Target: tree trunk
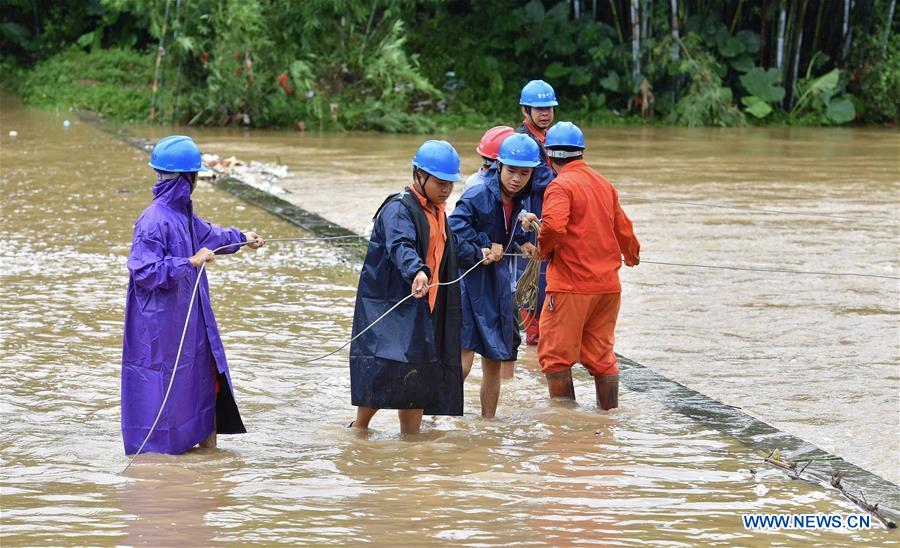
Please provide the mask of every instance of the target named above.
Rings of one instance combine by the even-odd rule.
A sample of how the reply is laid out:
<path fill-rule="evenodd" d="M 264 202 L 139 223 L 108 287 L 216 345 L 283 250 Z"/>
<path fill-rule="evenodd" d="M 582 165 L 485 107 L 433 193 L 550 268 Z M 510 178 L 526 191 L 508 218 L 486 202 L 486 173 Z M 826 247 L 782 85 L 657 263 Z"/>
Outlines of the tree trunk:
<path fill-rule="evenodd" d="M 632 39 L 633 80 L 633 85 L 639 84 L 638 80 L 640 73 L 640 25 L 639 0 L 632 0 L 631 5 L 632 30 L 633 34 Z"/>
<path fill-rule="evenodd" d="M 881 49 L 881 54 L 882 60 L 886 58 L 887 47 L 894 14 L 895 10 L 895 4 L 896 0 L 891 0 L 888 16 L 883 34 L 883 37 Z"/>
<path fill-rule="evenodd" d="M 764 68 L 767 68 L 767 63 L 765 54 L 767 42 L 766 25 L 768 11 L 767 0 L 763 0 L 763 5 L 761 15 L 760 42 L 760 47 L 758 55 L 758 65 Z"/>
<path fill-rule="evenodd" d="M 620 44 L 624 44 L 624 38 L 616 5 L 616 0 L 610 0 L 610 4 L 614 21 Z"/>
<path fill-rule="evenodd" d="M 579 19 L 581 15 L 581 0 L 572 0 L 572 4 L 574 17 L 575 19 Z"/>
<path fill-rule="evenodd" d="M 643 0 L 643 3 L 641 7 L 641 11 L 642 15 L 641 20 L 641 35 L 646 43 L 648 39 L 649 35 L 648 31 L 649 27 L 649 15 L 650 11 L 649 6 L 649 0 Z"/>
<path fill-rule="evenodd" d="M 671 0 L 671 31 L 673 39 L 675 43 L 672 52 L 672 59 L 674 62 L 678 62 L 680 58 L 680 38 L 679 33 L 678 10 L 678 0 Z"/>
<path fill-rule="evenodd" d="M 163 23 L 158 45 L 154 76 L 152 87 L 150 122 L 154 123 L 156 118 L 157 108 L 157 97 L 159 88 L 161 84 L 161 61 L 164 54 L 164 41 L 167 30 L 170 1 L 166 0 Z"/>
<path fill-rule="evenodd" d="M 672 52 L 672 58 L 673 64 L 678 64 L 680 57 L 680 42 L 678 16 L 678 0 L 671 0 L 671 31 L 674 42 Z M 678 95 L 678 91 L 680 87 L 681 81 L 680 75 L 676 75 L 674 81 L 672 92 L 672 101 L 674 105 L 677 101 Z"/>
<path fill-rule="evenodd" d="M 850 25 L 850 15 L 852 8 L 852 0 L 844 0 L 844 10 L 843 33 L 842 35 L 843 39 L 841 58 L 844 62 L 849 54 L 851 39 L 852 41 L 852 28 Z"/>
<path fill-rule="evenodd" d="M 776 68 L 780 69 L 783 67 L 784 39 L 786 19 L 786 13 L 784 1 L 782 0 L 778 24 L 777 39 L 776 62 Z"/>

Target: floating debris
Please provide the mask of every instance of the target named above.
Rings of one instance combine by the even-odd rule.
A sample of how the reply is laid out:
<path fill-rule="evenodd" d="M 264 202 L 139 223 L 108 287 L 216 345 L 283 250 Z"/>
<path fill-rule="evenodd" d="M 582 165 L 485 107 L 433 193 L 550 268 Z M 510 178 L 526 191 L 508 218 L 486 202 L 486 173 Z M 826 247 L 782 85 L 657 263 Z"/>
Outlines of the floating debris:
<path fill-rule="evenodd" d="M 254 188 L 272 194 L 285 194 L 289 192 L 275 183 L 280 179 L 288 176 L 288 170 L 287 166 L 274 163 L 270 163 L 251 161 L 247 164 L 233 156 L 222 158 L 218 155 L 212 154 L 203 154 L 202 159 L 205 169 L 198 174 L 201 179 L 214 180 L 224 176 L 233 177 Z"/>

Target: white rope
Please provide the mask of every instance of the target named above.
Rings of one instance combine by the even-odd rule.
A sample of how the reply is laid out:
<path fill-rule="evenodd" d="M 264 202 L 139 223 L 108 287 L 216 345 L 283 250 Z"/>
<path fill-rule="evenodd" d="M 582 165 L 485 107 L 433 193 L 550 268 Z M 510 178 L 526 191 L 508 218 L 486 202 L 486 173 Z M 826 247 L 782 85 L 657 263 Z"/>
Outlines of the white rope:
<path fill-rule="evenodd" d="M 152 425 L 138 450 L 131 458 L 121 473 L 125 473 L 143 449 L 157 426 L 171 392 L 183 348 L 184 340 L 201 279 L 207 263 L 203 263 L 199 269 L 196 281 L 193 288 L 190 302 L 172 372 L 162 403 Z M 346 347 L 380 321 L 401 304 L 415 295 L 411 293 L 394 305 L 362 331 L 337 349 L 329 353 L 300 363 L 309 363 L 320 360 L 335 354 Z M 460 276 L 454 280 L 425 286 L 426 293 L 431 287 L 451 285 L 458 282 L 484 262 L 479 261 Z M 266 240 L 266 242 L 309 241 L 317 241 L 325 239 L 343 239 L 348 237 L 316 238 L 275 238 Z M 213 250 L 213 254 L 228 247 L 238 247 L 252 243 L 254 241 L 246 241 L 221 246 Z"/>
<path fill-rule="evenodd" d="M 325 358 L 335 354 L 349 345 L 379 322 L 391 312 L 415 294 L 411 293 L 399 301 L 360 332 L 334 351 L 328 353 L 311 359 L 299 362 L 299 364 L 308 364 Z M 440 282 L 436 284 L 430 284 L 425 286 L 425 296 L 427 296 L 427 291 L 431 288 L 437 286 L 442 286 L 451 285 L 457 283 L 477 267 L 483 264 L 483 261 L 479 261 L 456 279 L 449 282 Z"/>

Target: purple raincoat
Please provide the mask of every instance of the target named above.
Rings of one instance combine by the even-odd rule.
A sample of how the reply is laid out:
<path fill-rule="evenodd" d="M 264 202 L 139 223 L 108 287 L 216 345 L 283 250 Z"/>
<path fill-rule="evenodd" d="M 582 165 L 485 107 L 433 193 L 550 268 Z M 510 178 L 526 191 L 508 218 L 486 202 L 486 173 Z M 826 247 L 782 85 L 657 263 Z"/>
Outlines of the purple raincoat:
<path fill-rule="evenodd" d="M 190 195 L 190 183 L 184 176 L 168 180 L 159 180 L 153 189 L 154 197 L 135 224 L 132 248 L 127 265 L 130 273 L 126 303 L 122 365 L 122 434 L 126 454 L 135 454 L 147 435 L 158 412 L 170 380 L 198 269 L 190 265 L 189 257 L 203 247 L 213 250 L 223 245 L 246 241 L 245 235 L 235 228 L 224 229 L 193 215 Z M 143 452 L 180 454 L 202 441 L 215 429 L 222 434 L 246 432 L 235 402 L 224 350 L 210 303 L 207 279 L 204 271 L 190 318 L 172 390 L 161 417 Z M 217 252 L 221 254 L 236 252 L 240 247 L 232 247 Z M 221 387 L 217 396 L 215 387 L 217 378 Z"/>

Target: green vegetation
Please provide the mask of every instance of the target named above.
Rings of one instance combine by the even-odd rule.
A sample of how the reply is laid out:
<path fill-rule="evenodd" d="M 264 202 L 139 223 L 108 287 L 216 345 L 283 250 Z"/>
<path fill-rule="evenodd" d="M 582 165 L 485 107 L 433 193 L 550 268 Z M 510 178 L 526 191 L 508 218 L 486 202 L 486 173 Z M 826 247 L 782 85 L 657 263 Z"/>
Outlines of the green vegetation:
<path fill-rule="evenodd" d="M 27 102 L 45 107 L 88 109 L 117 120 L 208 125 L 290 126 L 312 129 L 353 129 L 392 132 L 431 132 L 439 128 L 480 127 L 515 121 L 519 88 L 529 79 L 542 78 L 554 85 L 560 100 L 560 116 L 593 124 L 672 124 L 690 126 L 735 126 L 755 124 L 835 125 L 849 123 L 896 123 L 900 98 L 900 44 L 894 19 L 895 0 L 852 3 L 848 0 L 570 0 L 566 1 L 380 0 L 72 0 L 6 0 L 0 31 L 2 79 Z"/>

